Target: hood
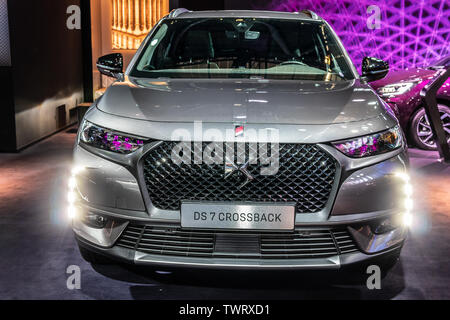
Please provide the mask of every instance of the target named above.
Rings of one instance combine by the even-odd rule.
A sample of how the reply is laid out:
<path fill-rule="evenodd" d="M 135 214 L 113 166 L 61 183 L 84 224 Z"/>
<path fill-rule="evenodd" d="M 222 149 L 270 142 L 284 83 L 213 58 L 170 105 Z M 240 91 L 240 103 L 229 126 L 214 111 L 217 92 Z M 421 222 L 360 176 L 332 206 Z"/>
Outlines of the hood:
<path fill-rule="evenodd" d="M 98 102 L 98 108 L 106 113 L 135 119 L 162 122 L 190 122 L 199 121 L 213 123 L 284 124 L 329 124 L 359 121 L 374 118 L 386 113 L 381 101 L 369 86 L 362 84 L 357 80 L 350 81 L 330 82 L 267 80 L 220 80 L 212 79 L 192 80 L 180 79 L 164 80 L 127 78 L 126 82 L 115 82 Z"/>

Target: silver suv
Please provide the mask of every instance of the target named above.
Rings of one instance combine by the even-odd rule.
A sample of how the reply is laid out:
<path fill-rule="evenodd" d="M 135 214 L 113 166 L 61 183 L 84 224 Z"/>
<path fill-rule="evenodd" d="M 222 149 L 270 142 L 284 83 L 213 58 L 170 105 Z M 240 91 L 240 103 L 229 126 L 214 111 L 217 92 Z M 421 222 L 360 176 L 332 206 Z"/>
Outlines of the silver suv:
<path fill-rule="evenodd" d="M 290 13 L 258 11 L 215 11 L 193 12 L 178 8 L 159 22 L 145 39 L 125 72 L 120 53 L 101 57 L 97 64 L 101 73 L 118 79 L 88 111 L 80 127 L 74 153 L 74 164 L 69 184 L 69 212 L 82 255 L 87 260 L 95 263 L 113 259 L 141 265 L 153 265 L 218 268 L 299 269 L 337 269 L 346 266 L 376 263 L 391 265 L 398 259 L 411 218 L 411 187 L 407 173 L 408 161 L 403 134 L 390 108 L 369 87 L 368 82 L 384 77 L 388 71 L 387 63 L 374 58 L 365 58 L 360 77 L 338 38 L 326 21 L 309 11 Z"/>

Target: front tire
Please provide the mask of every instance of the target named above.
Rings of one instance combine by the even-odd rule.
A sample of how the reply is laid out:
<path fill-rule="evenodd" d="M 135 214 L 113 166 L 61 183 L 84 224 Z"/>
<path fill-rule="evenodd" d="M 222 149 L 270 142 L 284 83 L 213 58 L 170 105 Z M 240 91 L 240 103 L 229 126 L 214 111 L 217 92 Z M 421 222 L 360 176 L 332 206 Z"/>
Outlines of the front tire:
<path fill-rule="evenodd" d="M 424 108 L 419 108 L 414 114 L 411 121 L 410 136 L 415 145 L 421 149 L 428 150 L 437 150 L 435 142 L 433 136 L 430 124 Z M 450 108 L 443 104 L 438 104 L 439 110 L 446 134 L 447 140 L 449 143 L 450 139 Z"/>

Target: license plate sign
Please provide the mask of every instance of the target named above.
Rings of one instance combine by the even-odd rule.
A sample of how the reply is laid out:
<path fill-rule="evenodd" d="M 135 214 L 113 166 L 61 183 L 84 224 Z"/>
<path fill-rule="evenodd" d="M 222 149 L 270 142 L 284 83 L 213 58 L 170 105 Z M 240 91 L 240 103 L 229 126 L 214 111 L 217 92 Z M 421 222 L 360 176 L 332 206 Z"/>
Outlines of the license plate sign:
<path fill-rule="evenodd" d="M 295 204 L 289 204 L 234 203 L 230 204 L 226 203 L 202 202 L 183 202 L 181 208 L 181 227 L 186 228 L 217 229 L 265 230 L 293 230 L 295 223 Z"/>

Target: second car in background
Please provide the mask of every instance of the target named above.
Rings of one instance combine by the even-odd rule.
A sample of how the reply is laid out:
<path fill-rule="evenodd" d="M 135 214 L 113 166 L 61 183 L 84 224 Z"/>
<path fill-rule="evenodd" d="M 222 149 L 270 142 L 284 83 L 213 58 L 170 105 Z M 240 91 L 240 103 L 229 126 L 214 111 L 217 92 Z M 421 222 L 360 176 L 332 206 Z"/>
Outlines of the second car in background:
<path fill-rule="evenodd" d="M 429 68 L 417 68 L 392 72 L 384 79 L 371 83 L 372 86 L 378 93 L 391 107 L 397 116 L 400 123 L 403 129 L 408 136 L 409 142 L 422 149 L 435 150 L 436 146 L 434 140 L 429 121 L 425 113 L 423 98 L 420 96 L 420 92 L 430 81 L 434 77 L 436 70 L 450 65 L 450 56 L 447 56 L 432 64 Z M 439 90 L 437 94 L 438 105 L 445 131 L 447 135 L 448 141 L 450 141 L 450 80 L 448 79 Z"/>

